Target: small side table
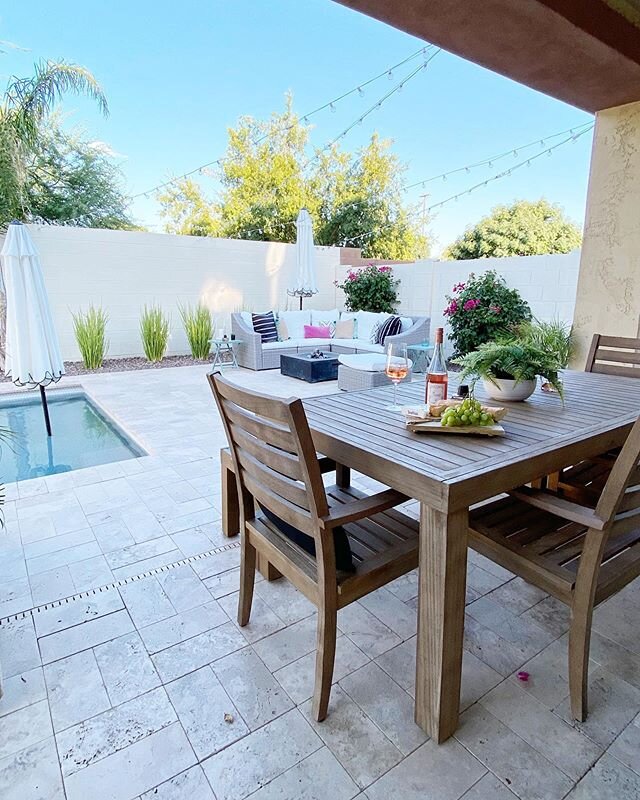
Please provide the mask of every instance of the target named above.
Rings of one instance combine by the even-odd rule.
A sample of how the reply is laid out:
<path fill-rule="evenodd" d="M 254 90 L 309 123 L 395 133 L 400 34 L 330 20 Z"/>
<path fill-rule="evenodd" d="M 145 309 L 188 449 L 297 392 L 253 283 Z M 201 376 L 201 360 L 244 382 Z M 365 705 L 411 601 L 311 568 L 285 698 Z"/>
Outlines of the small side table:
<path fill-rule="evenodd" d="M 419 344 L 407 346 L 407 352 L 413 363 L 412 371 L 415 373 L 426 373 L 428 370 L 430 355 L 433 352 L 434 346 L 428 342 L 424 342 Z"/>
<path fill-rule="evenodd" d="M 212 369 L 218 367 L 222 368 L 226 366 L 238 367 L 238 364 L 234 348 L 234 345 L 242 344 L 240 340 L 225 338 L 223 339 L 213 339 L 211 343 L 214 351 L 214 356 Z"/>

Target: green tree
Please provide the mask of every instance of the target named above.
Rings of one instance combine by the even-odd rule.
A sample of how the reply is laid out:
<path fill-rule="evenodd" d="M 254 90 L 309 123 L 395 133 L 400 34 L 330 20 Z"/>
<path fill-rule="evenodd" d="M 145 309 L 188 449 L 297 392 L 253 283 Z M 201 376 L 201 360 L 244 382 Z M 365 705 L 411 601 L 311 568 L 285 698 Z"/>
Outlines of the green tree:
<path fill-rule="evenodd" d="M 76 226 L 117 229 L 130 229 L 135 227 L 128 212 L 129 201 L 123 191 L 123 175 L 109 151 L 99 143 L 89 142 L 77 133 L 63 131 L 54 119 L 39 135 L 27 163 L 24 193 L 30 218 L 51 223 L 73 220 Z"/>
<path fill-rule="evenodd" d="M 103 114 L 108 114 L 107 102 L 99 85 L 93 76 L 86 68 L 62 61 L 56 63 L 48 61 L 35 64 L 33 76 L 21 79 L 12 77 L 0 102 L 0 224 L 14 218 L 25 219 L 29 212 L 25 190 L 27 183 L 29 162 L 37 148 L 38 140 L 42 132 L 44 122 L 61 96 L 69 92 L 87 95 L 95 100 Z"/>
<path fill-rule="evenodd" d="M 374 135 L 368 145 L 354 154 L 342 151 L 336 146 L 309 153 L 309 126 L 304 126 L 294 112 L 288 97 L 285 112 L 273 114 L 266 123 L 244 116 L 235 129 L 230 129 L 227 152 L 222 162 L 220 175 L 221 191 L 217 201 L 209 202 L 196 182 L 186 179 L 175 183 L 158 196 L 166 230 L 170 232 L 288 242 L 296 241 L 295 220 L 300 209 L 305 207 L 314 219 L 316 243 L 324 245 L 349 244 L 363 249 L 363 256 L 372 258 L 407 259 L 427 255 L 427 244 L 410 212 L 403 204 L 400 179 L 404 167 L 390 151 L 391 143 Z"/>
<path fill-rule="evenodd" d="M 157 196 L 161 206 L 160 213 L 166 219 L 165 229 L 168 233 L 198 236 L 222 236 L 221 223 L 216 207 L 205 198 L 199 185 L 193 180 L 186 178 L 170 184 Z"/>
<path fill-rule="evenodd" d="M 428 252 L 427 239 L 418 231 L 418 226 L 404 204 L 401 179 L 404 169 L 397 156 L 390 152 L 392 142 L 374 134 L 367 146 L 359 150 L 354 157 L 334 149 L 330 157 L 320 161 L 315 179 L 323 199 L 317 237 L 318 244 L 337 244 L 347 239 L 352 246 L 361 247 L 364 258 L 409 259 L 426 256 Z"/>
<path fill-rule="evenodd" d="M 491 257 L 499 257 L 564 253 L 580 247 L 582 238 L 579 228 L 565 217 L 561 208 L 543 199 L 537 201 L 519 201 L 509 206 L 496 206 L 491 213 L 474 226 L 467 229 L 445 252 L 445 258 L 458 260 Z"/>

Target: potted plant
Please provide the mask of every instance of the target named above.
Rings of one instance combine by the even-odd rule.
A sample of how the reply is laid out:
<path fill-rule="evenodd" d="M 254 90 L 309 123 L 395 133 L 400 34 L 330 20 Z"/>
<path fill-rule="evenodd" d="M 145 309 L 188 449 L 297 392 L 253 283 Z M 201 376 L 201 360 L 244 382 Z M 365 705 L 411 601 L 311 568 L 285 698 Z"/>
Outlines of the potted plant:
<path fill-rule="evenodd" d="M 555 354 L 546 352 L 523 339 L 508 340 L 484 343 L 475 350 L 455 360 L 462 368 L 461 381 L 468 376 L 474 376 L 474 384 L 477 379 L 482 379 L 485 390 L 492 399 L 500 401 L 521 401 L 526 399 L 535 391 L 537 377 L 540 376 L 563 397 L 563 388 L 558 374 L 559 364 Z"/>
<path fill-rule="evenodd" d="M 461 357 L 474 350 L 484 343 L 494 341 L 501 337 L 512 335 L 517 327 L 531 319 L 530 307 L 517 290 L 508 288 L 504 278 L 494 270 L 490 270 L 480 275 L 470 274 L 465 282 L 456 284 L 447 299 L 448 304 L 444 312 L 449 328 L 448 336 L 454 347 L 454 357 Z"/>
<path fill-rule="evenodd" d="M 524 323 L 517 329 L 518 337 L 541 350 L 556 359 L 560 371 L 567 368 L 574 351 L 574 341 L 572 327 L 567 323 L 555 319 L 547 322 L 538 320 Z M 545 391 L 555 391 L 554 387 L 546 383 L 541 387 Z"/>
<path fill-rule="evenodd" d="M 400 281 L 394 277 L 392 267 L 383 265 L 378 266 L 371 264 L 362 268 L 350 269 L 345 279 L 342 283 L 335 281 L 335 285 L 345 293 L 345 306 L 348 311 L 362 311 L 394 313 L 398 304 L 398 288 Z"/>

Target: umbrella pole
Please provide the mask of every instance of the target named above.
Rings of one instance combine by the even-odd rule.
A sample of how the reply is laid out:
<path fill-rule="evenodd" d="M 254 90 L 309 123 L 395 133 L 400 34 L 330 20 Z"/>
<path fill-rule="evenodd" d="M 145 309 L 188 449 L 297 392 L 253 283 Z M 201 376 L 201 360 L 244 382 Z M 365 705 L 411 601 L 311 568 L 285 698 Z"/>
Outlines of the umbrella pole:
<path fill-rule="evenodd" d="M 303 297 L 301 294 L 299 300 L 300 309 L 302 312 L 303 308 Z"/>
<path fill-rule="evenodd" d="M 50 438 L 52 434 L 49 413 L 46 396 L 44 387 L 40 384 L 40 392 L 43 409 L 47 433 Z"/>

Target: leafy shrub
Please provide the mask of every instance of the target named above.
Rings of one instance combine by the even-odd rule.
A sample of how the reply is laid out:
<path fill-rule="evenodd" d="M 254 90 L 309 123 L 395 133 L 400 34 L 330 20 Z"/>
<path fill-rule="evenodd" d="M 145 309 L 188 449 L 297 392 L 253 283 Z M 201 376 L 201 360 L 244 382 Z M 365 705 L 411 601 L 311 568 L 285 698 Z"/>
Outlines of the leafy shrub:
<path fill-rule="evenodd" d="M 101 367 L 108 351 L 108 342 L 105 335 L 108 316 L 104 310 L 90 305 L 85 314 L 81 310 L 76 314 L 72 313 L 75 338 L 79 348 L 84 366 L 88 369 L 97 369 Z"/>
<path fill-rule="evenodd" d="M 525 341 L 552 356 L 556 359 L 560 368 L 566 368 L 570 362 L 574 349 L 572 326 L 556 319 L 549 322 L 535 321 L 523 323 L 518 329 L 518 336 Z"/>
<path fill-rule="evenodd" d="M 362 311 L 394 313 L 398 302 L 398 288 L 400 281 L 394 278 L 392 268 L 388 266 L 369 265 L 363 268 L 349 270 L 348 274 L 343 283 L 334 282 L 336 286 L 345 292 L 345 304 L 348 311 Z"/>
<path fill-rule="evenodd" d="M 512 338 L 513 339 L 497 342 L 487 342 L 479 346 L 476 350 L 456 359 L 456 363 L 462 366 L 461 381 L 468 376 L 486 379 L 495 384 L 497 379 L 507 379 L 519 382 L 533 380 L 538 376 L 545 378 L 562 397 L 563 387 L 558 375 L 559 364 L 553 354 L 547 353 L 522 339 Z"/>
<path fill-rule="evenodd" d="M 454 286 L 452 295 L 447 296 L 448 305 L 444 312 L 450 328 L 449 338 L 454 342 L 454 356 L 458 357 L 475 350 L 483 343 L 503 337 L 519 325 L 532 319 L 530 307 L 517 290 L 508 288 L 503 277 L 491 270 L 479 276 L 471 273 L 467 281 Z"/>
<path fill-rule="evenodd" d="M 161 361 L 166 351 L 168 343 L 170 321 L 159 306 L 153 306 L 149 307 L 145 306 L 141 315 L 140 328 L 143 347 L 146 358 L 152 362 L 157 362 Z"/>
<path fill-rule="evenodd" d="M 194 359 L 204 360 L 208 358 L 210 350 L 210 344 L 213 337 L 213 329 L 214 325 L 212 315 L 209 309 L 200 303 L 193 308 L 190 306 L 180 306 L 179 309 L 185 331 L 190 347 L 192 355 Z"/>

